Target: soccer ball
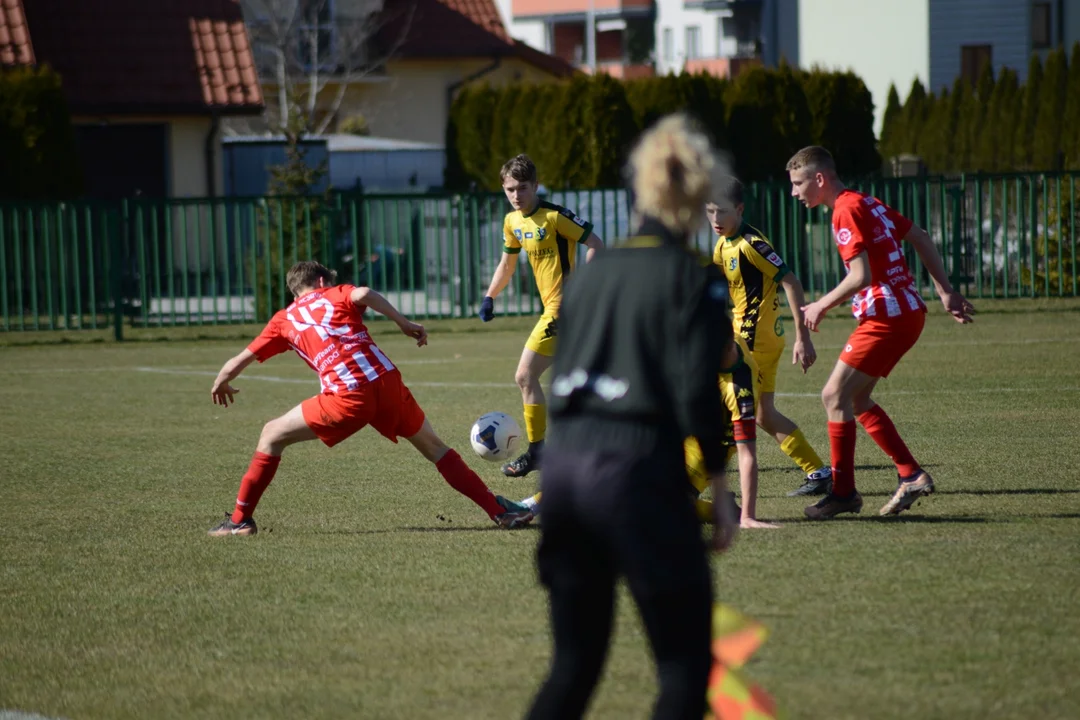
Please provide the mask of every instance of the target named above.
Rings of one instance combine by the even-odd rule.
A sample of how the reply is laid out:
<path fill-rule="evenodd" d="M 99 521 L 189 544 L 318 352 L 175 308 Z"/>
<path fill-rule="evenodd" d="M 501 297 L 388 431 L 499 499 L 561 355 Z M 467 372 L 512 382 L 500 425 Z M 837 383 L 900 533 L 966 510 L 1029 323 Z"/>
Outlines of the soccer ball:
<path fill-rule="evenodd" d="M 503 412 L 491 412 L 483 415 L 474 424 L 470 432 L 470 439 L 473 449 L 479 457 L 487 461 L 496 462 L 504 460 L 511 456 L 517 446 L 522 433 L 520 427 L 513 418 Z"/>

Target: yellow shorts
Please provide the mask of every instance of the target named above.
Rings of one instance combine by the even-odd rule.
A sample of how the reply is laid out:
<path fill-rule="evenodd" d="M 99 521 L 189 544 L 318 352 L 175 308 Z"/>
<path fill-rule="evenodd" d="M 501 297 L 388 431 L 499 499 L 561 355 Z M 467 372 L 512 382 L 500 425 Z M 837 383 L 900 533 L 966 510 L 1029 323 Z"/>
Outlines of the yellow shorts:
<path fill-rule="evenodd" d="M 524 347 L 540 355 L 547 357 L 554 356 L 556 348 L 557 326 L 557 316 L 545 313 L 541 317 L 533 329 Z"/>
<path fill-rule="evenodd" d="M 730 373 L 720 375 L 720 387 L 723 399 L 732 416 L 735 421 L 743 420 L 752 421 L 756 419 L 756 409 L 757 399 L 760 392 L 760 374 L 759 369 L 752 355 L 744 354 L 741 363 Z"/>
<path fill-rule="evenodd" d="M 757 393 L 774 393 L 776 389 L 776 379 L 780 360 L 784 353 L 784 344 L 777 348 L 751 352 L 753 360 L 757 366 L 758 388 L 755 392 L 755 398 L 760 399 Z"/>
<path fill-rule="evenodd" d="M 728 462 L 734 453 L 736 443 L 756 440 L 756 421 L 755 417 L 759 374 L 756 364 L 750 355 L 743 353 L 742 362 L 729 374 L 720 374 L 719 383 L 723 400 L 728 410 L 726 419 L 725 441 L 728 446 Z M 690 437 L 684 441 L 684 451 L 687 475 L 690 482 L 699 494 L 710 484 L 697 438 Z"/>

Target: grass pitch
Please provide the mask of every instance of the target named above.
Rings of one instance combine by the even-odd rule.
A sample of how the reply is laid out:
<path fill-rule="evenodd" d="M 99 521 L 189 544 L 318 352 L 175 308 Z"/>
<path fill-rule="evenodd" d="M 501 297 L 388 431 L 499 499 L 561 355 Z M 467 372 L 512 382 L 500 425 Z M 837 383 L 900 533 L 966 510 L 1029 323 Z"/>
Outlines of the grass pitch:
<path fill-rule="evenodd" d="M 331 451 L 316 443 L 291 448 L 258 511 L 261 533 L 254 538 L 207 539 L 204 532 L 229 509 L 262 424 L 317 390 L 317 379 L 290 355 L 253 368 L 239 380 L 240 403 L 226 411 L 209 403 L 211 377 L 256 328 L 225 328 L 217 340 L 0 346 L 0 708 L 68 718 L 520 718 L 547 669 L 550 653 L 546 600 L 533 570 L 537 531 L 499 532 L 406 444 L 391 445 L 370 429 Z M 876 395 L 938 484 L 938 492 L 898 519 L 880 520 L 875 513 L 894 485 L 894 468 L 863 433 L 857 449 L 858 482 L 867 504 L 863 514 L 814 525 L 801 520 L 803 501 L 784 496 L 801 478 L 771 440 L 760 441 L 761 516 L 784 524 L 781 530 L 742 533 L 731 553 L 713 560 L 718 597 L 766 623 L 772 635 L 747 668 L 794 718 L 1080 718 L 1078 587 L 1080 583 L 1080 370 L 1080 316 L 1070 304 L 1023 311 L 1004 303 L 968 328 L 933 313 L 922 339 Z M 534 479 L 510 480 L 468 452 L 467 428 L 485 410 L 521 411 L 511 377 L 531 320 L 500 319 L 494 323 L 436 323 L 430 347 L 418 350 L 382 322 L 371 327 L 439 431 L 497 492 L 520 498 L 533 492 Z M 629 596 L 621 592 L 616 636 L 590 718 L 646 718 L 655 690 L 646 642 Z M 837 309 L 816 339 L 821 360 L 806 377 L 782 365 L 778 404 L 827 458 L 826 420 L 817 396 L 852 324 Z M 8 336 L 0 341 L 35 342 L 39 336 Z"/>

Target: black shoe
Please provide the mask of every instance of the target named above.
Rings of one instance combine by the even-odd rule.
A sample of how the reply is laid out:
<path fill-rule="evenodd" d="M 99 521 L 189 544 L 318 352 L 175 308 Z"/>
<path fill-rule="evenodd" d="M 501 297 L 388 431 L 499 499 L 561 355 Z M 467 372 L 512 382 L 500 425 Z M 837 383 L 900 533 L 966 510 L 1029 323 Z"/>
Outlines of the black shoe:
<path fill-rule="evenodd" d="M 838 497 L 830 492 L 816 504 L 805 508 L 804 513 L 809 520 L 823 520 L 831 518 L 839 514 L 848 512 L 853 513 L 860 513 L 863 506 L 863 501 L 861 496 L 857 491 L 853 491 L 851 495 L 844 497 Z"/>
<path fill-rule="evenodd" d="M 215 537 L 219 537 L 235 535 L 244 536 L 255 535 L 258 531 L 257 526 L 253 518 L 249 518 L 239 523 L 234 523 L 231 519 L 231 514 L 226 512 L 226 517 L 223 522 L 208 531 L 208 535 Z"/>
<path fill-rule="evenodd" d="M 534 443 L 530 443 L 525 452 L 520 456 L 502 467 L 502 472 L 509 477 L 523 477 L 532 472 L 540 469 L 540 457 L 543 445 L 543 440 Z"/>
<path fill-rule="evenodd" d="M 831 467 L 826 466 L 807 475 L 802 485 L 792 491 L 787 493 L 787 497 L 824 495 L 831 492 L 832 474 Z"/>

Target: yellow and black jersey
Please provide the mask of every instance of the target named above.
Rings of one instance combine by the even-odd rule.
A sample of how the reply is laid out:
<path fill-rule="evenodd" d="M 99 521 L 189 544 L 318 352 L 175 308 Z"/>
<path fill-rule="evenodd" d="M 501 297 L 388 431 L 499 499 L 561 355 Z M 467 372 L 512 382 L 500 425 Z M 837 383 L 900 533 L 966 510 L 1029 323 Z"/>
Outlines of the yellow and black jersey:
<path fill-rule="evenodd" d="M 566 208 L 541 200 L 533 212 L 526 214 L 519 210 L 507 214 L 504 221 L 504 252 L 514 254 L 524 249 L 528 257 L 543 305 L 545 314 L 554 315 L 561 303 L 564 281 L 575 266 L 577 252 L 574 243 L 584 243 L 590 235 L 593 226 Z"/>
<path fill-rule="evenodd" d="M 733 311 L 736 336 L 743 338 L 749 351 L 767 351 L 784 346 L 782 319 L 779 314 L 778 283 L 789 271 L 784 262 L 758 230 L 744 223 L 734 237 L 718 239 L 714 252 L 714 262 L 721 267 L 728 281 Z"/>

